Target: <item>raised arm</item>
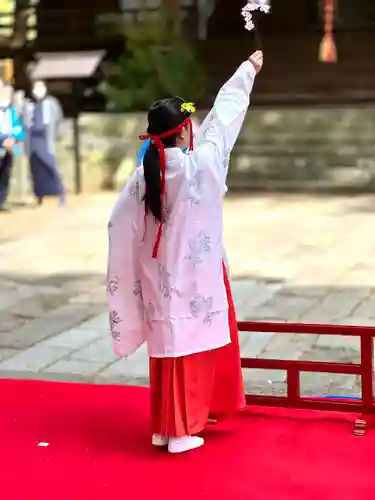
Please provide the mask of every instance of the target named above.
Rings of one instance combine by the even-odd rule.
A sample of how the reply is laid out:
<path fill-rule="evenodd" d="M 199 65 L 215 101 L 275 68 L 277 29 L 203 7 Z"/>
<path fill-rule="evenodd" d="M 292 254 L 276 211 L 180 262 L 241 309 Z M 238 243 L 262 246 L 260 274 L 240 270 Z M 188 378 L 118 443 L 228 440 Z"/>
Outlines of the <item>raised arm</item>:
<path fill-rule="evenodd" d="M 250 61 L 246 61 L 239 67 L 235 73 L 224 85 L 219 92 L 217 96 L 213 107 L 196 134 L 195 143 L 195 148 L 207 142 L 207 136 L 210 135 L 210 142 L 215 142 L 218 148 L 222 150 L 223 142 L 223 134 L 225 134 L 226 143 L 227 148 L 232 149 L 239 134 L 250 100 L 250 95 L 254 82 L 256 74 L 254 66 Z"/>
<path fill-rule="evenodd" d="M 219 183 L 219 187 L 224 191 L 229 161 L 229 156 L 238 137 L 250 102 L 250 96 L 256 75 L 261 69 L 263 62 L 263 52 L 257 51 L 239 67 L 232 77 L 222 87 L 217 96 L 213 107 L 199 129 L 195 137 L 195 151 L 191 154 L 194 164 L 206 166 Z"/>

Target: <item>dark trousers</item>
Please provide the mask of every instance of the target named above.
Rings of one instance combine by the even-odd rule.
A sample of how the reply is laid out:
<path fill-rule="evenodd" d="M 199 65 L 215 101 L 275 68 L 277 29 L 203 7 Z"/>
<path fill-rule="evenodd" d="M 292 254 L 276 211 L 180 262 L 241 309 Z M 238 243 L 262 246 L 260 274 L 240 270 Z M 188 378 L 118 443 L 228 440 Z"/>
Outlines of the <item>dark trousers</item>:
<path fill-rule="evenodd" d="M 6 200 L 8 194 L 12 167 L 12 155 L 6 153 L 0 160 L 0 208 L 2 208 Z"/>

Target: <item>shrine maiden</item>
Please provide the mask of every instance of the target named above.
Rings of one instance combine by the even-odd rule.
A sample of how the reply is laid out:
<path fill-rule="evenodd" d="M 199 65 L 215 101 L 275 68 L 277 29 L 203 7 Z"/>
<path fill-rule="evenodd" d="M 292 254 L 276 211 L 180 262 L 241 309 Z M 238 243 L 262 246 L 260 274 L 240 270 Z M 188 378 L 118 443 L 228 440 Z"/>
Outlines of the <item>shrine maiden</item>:
<path fill-rule="evenodd" d="M 203 430 L 209 416 L 217 416 L 243 408 L 245 404 L 236 319 L 227 273 L 223 261 L 222 207 L 230 153 L 239 134 L 248 106 L 255 77 L 264 62 L 262 52 L 256 52 L 242 65 L 220 91 L 211 110 L 196 135 L 193 150 L 191 117 L 195 107 L 179 98 L 164 99 L 154 104 L 148 114 L 148 132 L 142 139 L 151 141 L 143 161 L 143 167 L 138 168 L 116 204 L 109 223 L 108 292 L 111 330 L 115 353 L 119 356 L 128 356 L 146 341 L 150 358 L 152 442 L 155 446 L 166 446 L 172 454 L 200 447 L 205 441 L 196 435 Z M 189 155 L 182 152 L 185 147 L 190 147 Z"/>

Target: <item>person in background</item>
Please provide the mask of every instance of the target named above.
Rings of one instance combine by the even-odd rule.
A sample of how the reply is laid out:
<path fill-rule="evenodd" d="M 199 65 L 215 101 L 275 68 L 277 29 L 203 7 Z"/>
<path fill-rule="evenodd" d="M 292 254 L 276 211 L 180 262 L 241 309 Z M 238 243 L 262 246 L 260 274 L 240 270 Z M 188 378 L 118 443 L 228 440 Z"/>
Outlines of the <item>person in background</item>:
<path fill-rule="evenodd" d="M 24 141 L 24 130 L 15 108 L 12 106 L 13 92 L 13 88 L 11 84 L 6 82 L 1 81 L 0 84 L 0 212 L 6 212 L 8 211 L 5 205 L 8 193 L 14 155 L 21 152 L 16 143 Z"/>
<path fill-rule="evenodd" d="M 46 84 L 42 81 L 34 81 L 32 88 L 31 98 L 26 100 L 23 113 L 23 120 L 26 128 L 25 149 L 29 161 L 34 193 L 40 206 L 43 202 L 43 199 L 48 196 L 58 196 L 60 201 L 60 206 L 65 206 L 65 190 L 60 172 L 58 167 L 56 155 L 56 142 L 61 130 L 62 124 L 64 117 L 59 101 L 54 97 L 48 94 Z"/>
<path fill-rule="evenodd" d="M 228 276 L 224 262 L 222 211 L 229 155 L 237 139 L 247 111 L 255 78 L 263 64 L 263 53 L 258 51 L 245 61 L 218 93 L 213 107 L 193 139 L 191 116 L 195 109 L 194 105 L 176 97 L 157 101 L 149 110 L 147 134 L 140 139 L 152 140 L 143 160 L 143 166 L 137 169 L 115 205 L 108 225 L 109 243 L 107 285 L 110 326 L 116 356 L 129 356 L 146 342 L 150 359 L 150 377 L 152 445 L 167 448 L 170 453 L 181 453 L 201 447 L 205 442 L 199 435 L 210 416 L 219 416 L 244 409 L 245 403 L 236 316 Z M 182 153 L 187 146 L 190 154 Z"/>

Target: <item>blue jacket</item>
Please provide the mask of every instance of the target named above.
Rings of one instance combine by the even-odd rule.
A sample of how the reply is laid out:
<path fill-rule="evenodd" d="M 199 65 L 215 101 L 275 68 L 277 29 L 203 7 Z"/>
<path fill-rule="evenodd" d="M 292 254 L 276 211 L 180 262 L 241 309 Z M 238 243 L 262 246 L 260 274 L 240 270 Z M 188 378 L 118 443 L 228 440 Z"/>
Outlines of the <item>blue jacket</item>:
<path fill-rule="evenodd" d="M 11 127 L 10 131 L 6 133 L 0 132 L 0 148 L 3 141 L 8 138 L 12 138 L 18 141 L 23 141 L 25 137 L 25 131 L 23 126 L 16 111 L 12 106 L 8 108 L 11 114 Z M 14 145 L 13 150 L 13 155 L 18 155 L 20 152 L 18 145 Z M 2 128 L 0 122 L 0 130 Z"/>
<path fill-rule="evenodd" d="M 149 139 L 145 141 L 144 140 L 137 154 L 136 161 L 137 167 L 141 165 L 142 165 L 143 159 L 146 152 L 150 144 L 150 139 Z"/>
<path fill-rule="evenodd" d="M 146 152 L 150 144 L 150 139 L 147 139 L 149 140 L 144 141 L 139 150 L 136 157 L 136 163 L 137 167 L 142 165 L 143 160 Z M 185 153 L 187 152 L 187 148 L 186 148 L 182 151 Z"/>
<path fill-rule="evenodd" d="M 23 141 L 25 136 L 24 128 L 20 120 L 16 111 L 12 106 L 8 108 L 11 114 L 11 129 L 8 133 L 4 133 L 0 132 L 0 143 L 7 138 L 11 137 L 17 141 Z M 2 128 L 0 122 L 0 130 Z"/>

